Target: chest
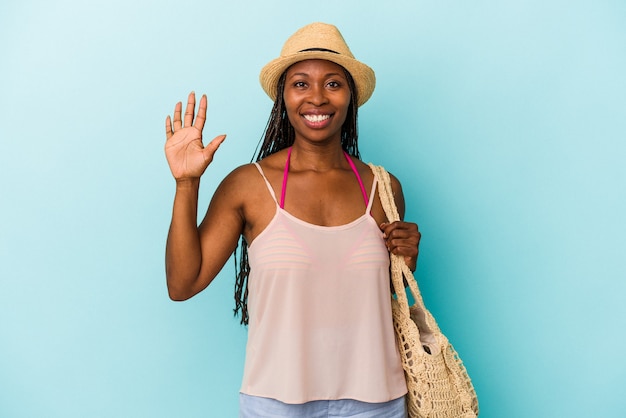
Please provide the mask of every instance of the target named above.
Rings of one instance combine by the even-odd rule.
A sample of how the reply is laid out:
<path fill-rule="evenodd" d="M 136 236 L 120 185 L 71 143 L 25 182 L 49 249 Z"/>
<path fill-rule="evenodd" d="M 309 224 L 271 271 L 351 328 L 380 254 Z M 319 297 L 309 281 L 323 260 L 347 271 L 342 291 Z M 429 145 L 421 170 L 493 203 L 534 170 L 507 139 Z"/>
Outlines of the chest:
<path fill-rule="evenodd" d="M 374 198 L 370 205 L 370 214 L 377 225 L 386 220 L 376 192 L 372 195 L 373 177 L 363 179 L 363 190 L 354 174 L 349 170 L 340 170 L 327 173 L 317 173 L 292 171 L 285 182 L 282 171 L 273 171 L 266 172 L 267 183 L 261 181 L 252 196 L 247 201 L 245 217 L 247 221 L 244 234 L 249 244 L 266 228 L 276 213 L 276 207 L 283 202 L 283 208 L 286 213 L 296 219 L 315 226 L 328 227 L 342 226 L 353 222 L 367 213 L 369 199 Z"/>

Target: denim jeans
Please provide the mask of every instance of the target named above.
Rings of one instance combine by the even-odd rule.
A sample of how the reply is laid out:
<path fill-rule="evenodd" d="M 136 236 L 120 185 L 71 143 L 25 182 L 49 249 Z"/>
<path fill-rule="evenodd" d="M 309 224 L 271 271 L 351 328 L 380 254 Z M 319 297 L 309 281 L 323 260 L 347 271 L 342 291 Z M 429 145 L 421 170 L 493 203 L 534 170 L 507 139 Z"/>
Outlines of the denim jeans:
<path fill-rule="evenodd" d="M 337 418 L 341 417 L 362 418 L 407 418 L 405 398 L 403 397 L 390 401 L 381 403 L 369 403 L 350 399 L 313 401 L 302 404 L 287 404 L 274 399 L 252 396 L 240 393 L 240 418 Z"/>

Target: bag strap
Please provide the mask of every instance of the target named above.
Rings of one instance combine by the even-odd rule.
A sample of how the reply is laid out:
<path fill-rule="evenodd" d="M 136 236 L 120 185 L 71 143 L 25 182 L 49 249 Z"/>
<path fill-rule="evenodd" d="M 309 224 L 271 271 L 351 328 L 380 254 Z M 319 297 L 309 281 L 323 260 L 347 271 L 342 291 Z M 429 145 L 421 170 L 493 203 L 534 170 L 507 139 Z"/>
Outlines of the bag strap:
<path fill-rule="evenodd" d="M 404 257 L 390 253 L 391 267 L 391 277 L 394 290 L 398 301 L 403 310 L 408 314 L 409 312 L 409 307 L 404 284 L 405 277 L 415 302 L 424 310 L 425 306 L 415 278 L 409 267 L 406 264 Z M 400 217 L 396 206 L 389 174 L 383 167 L 368 163 L 377 179 L 378 185 L 379 197 L 389 222 L 399 221 Z"/>

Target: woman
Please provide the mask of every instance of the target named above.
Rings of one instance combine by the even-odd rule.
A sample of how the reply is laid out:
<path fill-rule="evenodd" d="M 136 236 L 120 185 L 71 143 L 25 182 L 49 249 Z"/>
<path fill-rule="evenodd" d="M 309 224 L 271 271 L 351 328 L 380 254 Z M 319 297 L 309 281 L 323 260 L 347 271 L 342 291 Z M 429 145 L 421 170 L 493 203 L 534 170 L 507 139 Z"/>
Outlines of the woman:
<path fill-rule="evenodd" d="M 372 94 L 375 82 L 373 70 L 354 58 L 338 30 L 334 26 L 315 22 L 299 30 L 287 40 L 279 57 L 263 67 L 260 78 L 263 88 L 275 102 L 257 163 L 241 166 L 229 174 L 216 190 L 200 227 L 196 227 L 199 181 L 225 136 L 219 136 L 203 147 L 202 136 L 208 99 L 203 95 L 194 121 L 195 95 L 190 93 L 183 121 L 181 103 L 176 104 L 173 121 L 166 117 L 166 155 L 177 185 L 166 253 L 166 268 L 169 296 L 174 300 L 186 300 L 208 287 L 235 249 L 240 236 L 244 236 L 244 257 L 237 283 L 237 305 L 249 327 L 246 361 L 240 398 L 240 417 L 320 417 L 325 416 L 404 417 L 406 386 L 392 327 L 389 291 L 389 251 L 404 256 L 413 270 L 416 264 L 420 235 L 416 224 L 404 222 L 388 223 L 377 195 L 375 178 L 369 167 L 359 160 L 356 123 L 358 109 Z M 405 209 L 400 183 L 392 177 L 392 184 L 401 216 Z"/>

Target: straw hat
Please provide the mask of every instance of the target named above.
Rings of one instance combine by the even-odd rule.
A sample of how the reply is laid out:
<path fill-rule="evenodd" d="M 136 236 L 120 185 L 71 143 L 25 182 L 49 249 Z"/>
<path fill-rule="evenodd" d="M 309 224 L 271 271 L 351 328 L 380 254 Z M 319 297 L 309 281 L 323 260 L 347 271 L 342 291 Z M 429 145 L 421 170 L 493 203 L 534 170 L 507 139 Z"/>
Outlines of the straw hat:
<path fill-rule="evenodd" d="M 263 67 L 260 74 L 260 82 L 264 90 L 272 100 L 276 99 L 278 79 L 292 65 L 298 62 L 311 59 L 321 59 L 333 62 L 345 68 L 351 75 L 355 81 L 359 106 L 365 103 L 371 96 L 375 87 L 375 75 L 373 70 L 368 66 L 355 59 L 339 30 L 333 25 L 322 23 L 313 23 L 303 27 L 293 34 L 285 43 L 278 58 L 273 60 Z"/>

